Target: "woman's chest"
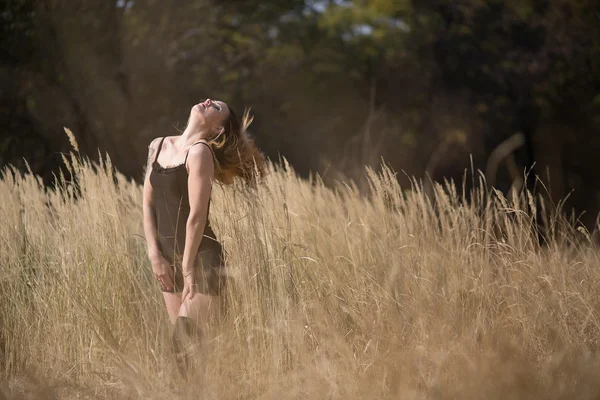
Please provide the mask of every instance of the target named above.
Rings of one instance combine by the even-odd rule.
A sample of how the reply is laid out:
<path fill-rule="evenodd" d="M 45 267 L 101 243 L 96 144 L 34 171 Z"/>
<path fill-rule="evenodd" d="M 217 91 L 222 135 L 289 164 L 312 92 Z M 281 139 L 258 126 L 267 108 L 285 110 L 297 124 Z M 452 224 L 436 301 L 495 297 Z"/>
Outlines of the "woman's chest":
<path fill-rule="evenodd" d="M 154 168 L 153 168 L 149 178 L 154 194 L 163 198 L 180 200 L 186 205 L 189 201 L 188 197 L 187 178 L 187 174 L 184 169 L 182 174 L 180 170 L 172 170 L 160 171 Z"/>

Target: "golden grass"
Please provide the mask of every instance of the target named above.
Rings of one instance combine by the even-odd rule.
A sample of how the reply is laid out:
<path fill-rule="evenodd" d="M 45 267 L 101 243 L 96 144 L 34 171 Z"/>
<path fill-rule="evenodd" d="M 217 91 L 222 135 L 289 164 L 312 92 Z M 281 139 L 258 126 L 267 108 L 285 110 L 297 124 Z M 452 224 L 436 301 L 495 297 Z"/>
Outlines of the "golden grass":
<path fill-rule="evenodd" d="M 536 221 L 534 200 L 526 195 L 510 200 L 485 188 L 474 192 L 469 204 L 463 203 L 451 185 L 437 187 L 433 206 L 417 184 L 402 191 L 390 170 L 369 174 L 372 194 L 362 197 L 351 184 L 328 189 L 318 180 L 300 180 L 288 166 L 273 171 L 258 189 L 214 187 L 211 222 L 229 253 L 228 263 L 235 281 L 228 293 L 229 312 L 210 332 L 198 360 L 203 366 L 187 386 L 177 374 L 169 346 L 169 326 L 160 291 L 153 282 L 142 236 L 141 187 L 112 171 L 109 159 L 97 167 L 73 154 L 65 160 L 77 184 L 60 177 L 57 190 L 45 190 L 37 177 L 6 170 L 0 182 L 0 383 L 0 398 L 217 399 L 525 399 L 599 398 L 600 392 L 598 345 L 600 300 L 598 252 L 587 233 L 557 215 L 545 221 Z M 546 244 L 539 245 L 537 225 L 546 225 Z"/>

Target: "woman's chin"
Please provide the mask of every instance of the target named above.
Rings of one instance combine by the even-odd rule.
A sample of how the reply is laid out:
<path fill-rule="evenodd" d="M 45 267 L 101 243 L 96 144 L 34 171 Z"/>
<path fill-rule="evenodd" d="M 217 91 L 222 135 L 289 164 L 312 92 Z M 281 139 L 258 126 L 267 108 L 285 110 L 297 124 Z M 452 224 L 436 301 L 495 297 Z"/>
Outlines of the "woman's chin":
<path fill-rule="evenodd" d="M 204 120 L 204 115 L 201 106 L 197 105 L 196 105 L 192 107 L 188 121 L 188 125 L 192 123 L 192 124 L 196 124 L 199 123 Z"/>
<path fill-rule="evenodd" d="M 190 116 L 196 119 L 204 119 L 204 114 L 205 112 L 201 104 L 197 104 L 193 106 L 190 113 Z"/>

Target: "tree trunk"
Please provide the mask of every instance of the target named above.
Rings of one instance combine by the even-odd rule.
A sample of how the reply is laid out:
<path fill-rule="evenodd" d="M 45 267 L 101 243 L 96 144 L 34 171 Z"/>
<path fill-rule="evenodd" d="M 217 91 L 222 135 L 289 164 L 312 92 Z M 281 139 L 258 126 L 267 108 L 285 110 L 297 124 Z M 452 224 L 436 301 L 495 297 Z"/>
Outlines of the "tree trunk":
<path fill-rule="evenodd" d="M 50 11 L 50 20 L 56 36 L 65 71 L 61 74 L 67 78 L 65 88 L 72 96 L 85 122 L 87 132 L 73 132 L 77 135 L 87 135 L 84 151 L 93 156 L 98 150 L 111 154 L 115 166 L 124 173 L 131 176 L 136 174 L 143 160 L 136 151 L 137 137 L 134 122 L 137 121 L 135 109 L 128 95 L 127 78 L 124 69 L 120 45 L 120 29 L 116 9 L 116 3 L 103 0 L 87 1 L 85 7 L 76 2 L 63 0 Z"/>

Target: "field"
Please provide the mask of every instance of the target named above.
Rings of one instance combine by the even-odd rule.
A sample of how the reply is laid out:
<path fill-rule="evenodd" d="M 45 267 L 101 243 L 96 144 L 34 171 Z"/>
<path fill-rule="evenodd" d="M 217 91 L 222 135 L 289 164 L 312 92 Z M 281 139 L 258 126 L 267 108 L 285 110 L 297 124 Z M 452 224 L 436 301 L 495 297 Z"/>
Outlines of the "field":
<path fill-rule="evenodd" d="M 0 399 L 568 399 L 597 399 L 600 395 L 600 321 L 599 254 L 589 232 L 566 219 L 527 193 L 507 197 L 488 189 L 479 177 L 467 204 L 451 185 L 437 186 L 430 202 L 418 183 L 401 189 L 389 169 L 369 173 L 370 193 L 360 193 L 354 185 L 340 183 L 337 188 L 326 187 L 319 179 L 302 180 L 286 165 L 274 169 L 256 189 L 214 186 L 211 221 L 228 252 L 228 264 L 232 282 L 226 300 L 228 312 L 212 325 L 197 361 L 202 366 L 188 385 L 178 375 L 169 347 L 169 322 L 146 256 L 142 230 L 141 187 L 112 170 L 109 159 L 95 166 L 73 154 L 64 158 L 75 184 L 61 176 L 56 190 L 45 190 L 35 176 L 5 170 L 0 187 Z"/>

